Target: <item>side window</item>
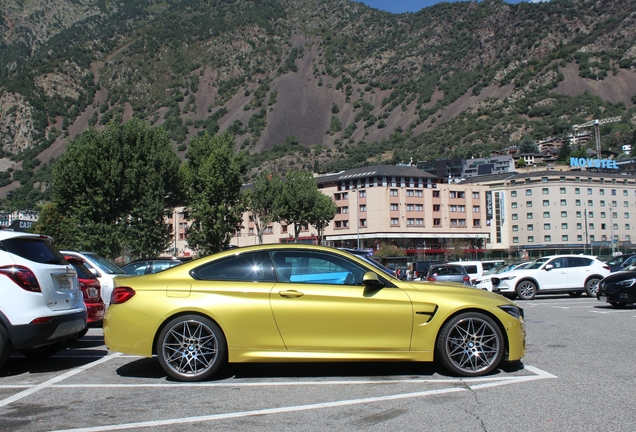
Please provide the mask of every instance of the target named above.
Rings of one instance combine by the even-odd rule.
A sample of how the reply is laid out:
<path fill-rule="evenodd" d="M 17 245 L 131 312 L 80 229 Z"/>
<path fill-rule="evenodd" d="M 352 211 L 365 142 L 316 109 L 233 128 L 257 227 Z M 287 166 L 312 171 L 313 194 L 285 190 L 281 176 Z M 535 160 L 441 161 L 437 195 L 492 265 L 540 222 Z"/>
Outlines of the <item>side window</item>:
<path fill-rule="evenodd" d="M 151 272 L 153 273 L 157 273 L 161 271 L 165 270 L 171 267 L 173 265 L 169 262 L 161 261 L 157 262 L 153 262 L 152 264 L 152 268 Z"/>
<path fill-rule="evenodd" d="M 334 254 L 319 252 L 312 252 L 292 250 L 281 250 L 272 253 L 277 276 L 280 282 L 340 285 L 361 285 L 363 276 L 367 269 L 353 262 Z"/>
<path fill-rule="evenodd" d="M 556 258 L 549 262 L 551 263 L 548 264 L 552 264 L 554 268 L 564 268 L 565 266 L 565 259 L 563 258 Z"/>
<path fill-rule="evenodd" d="M 591 259 L 582 257 L 569 257 L 567 258 L 568 262 L 568 267 L 583 267 L 591 265 L 592 261 Z"/>
<path fill-rule="evenodd" d="M 200 267 L 193 270 L 191 274 L 195 279 L 200 280 L 239 281 L 248 281 L 275 282 L 276 279 L 274 275 L 271 261 L 267 252 L 254 252 L 250 253 L 239 254 L 224 258 L 212 261 Z"/>
<path fill-rule="evenodd" d="M 466 265 L 468 266 L 463 266 L 467 273 L 470 274 L 478 274 L 478 270 L 476 265 Z"/>

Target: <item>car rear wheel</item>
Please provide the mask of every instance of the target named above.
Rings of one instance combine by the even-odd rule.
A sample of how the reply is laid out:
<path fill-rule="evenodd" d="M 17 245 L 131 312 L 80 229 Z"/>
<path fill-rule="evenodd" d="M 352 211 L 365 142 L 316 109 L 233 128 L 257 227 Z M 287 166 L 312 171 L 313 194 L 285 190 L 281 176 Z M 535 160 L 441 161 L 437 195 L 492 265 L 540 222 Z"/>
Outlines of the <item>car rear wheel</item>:
<path fill-rule="evenodd" d="M 537 290 L 535 283 L 528 281 L 523 281 L 518 284 L 516 288 L 516 292 L 518 296 L 521 300 L 530 300 L 534 299 L 536 294 Z"/>
<path fill-rule="evenodd" d="M 583 293 L 580 291 L 572 291 L 567 293 L 572 297 L 578 297 L 582 296 Z"/>
<path fill-rule="evenodd" d="M 625 308 L 627 305 L 627 303 L 615 302 L 609 302 L 610 305 L 615 308 Z"/>
<path fill-rule="evenodd" d="M 197 315 L 184 315 L 176 318 L 167 323 L 159 335 L 157 350 L 158 359 L 165 372 L 174 379 L 188 382 L 204 380 L 214 375 L 226 362 L 227 356 L 226 340 L 220 327 L 211 320 L 205 317 Z"/>
<path fill-rule="evenodd" d="M 596 278 L 590 278 L 586 283 L 585 287 L 586 293 L 589 297 L 593 297 L 596 298 L 596 295 L 598 291 L 600 279 Z"/>
<path fill-rule="evenodd" d="M 4 327 L 0 324 L 0 370 L 4 366 L 8 359 L 11 351 L 11 344 L 10 339 L 8 333 Z"/>
<path fill-rule="evenodd" d="M 501 360 L 505 349 L 503 336 L 498 326 L 490 317 L 478 312 L 467 312 L 454 317 L 444 325 L 439 335 L 436 346 L 437 356 L 444 367 L 453 373 L 462 376 L 479 376 L 489 373 L 497 367 Z"/>

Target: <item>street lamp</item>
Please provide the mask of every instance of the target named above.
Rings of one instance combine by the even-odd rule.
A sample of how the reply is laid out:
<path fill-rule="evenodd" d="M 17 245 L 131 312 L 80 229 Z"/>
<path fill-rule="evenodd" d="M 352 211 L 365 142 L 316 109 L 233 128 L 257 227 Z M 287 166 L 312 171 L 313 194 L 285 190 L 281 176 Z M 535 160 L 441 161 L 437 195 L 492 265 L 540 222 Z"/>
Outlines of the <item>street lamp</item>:
<path fill-rule="evenodd" d="M 588 238 L 588 230 L 587 213 L 587 209 L 584 210 L 585 232 L 585 237 L 584 254 L 587 254 Z"/>

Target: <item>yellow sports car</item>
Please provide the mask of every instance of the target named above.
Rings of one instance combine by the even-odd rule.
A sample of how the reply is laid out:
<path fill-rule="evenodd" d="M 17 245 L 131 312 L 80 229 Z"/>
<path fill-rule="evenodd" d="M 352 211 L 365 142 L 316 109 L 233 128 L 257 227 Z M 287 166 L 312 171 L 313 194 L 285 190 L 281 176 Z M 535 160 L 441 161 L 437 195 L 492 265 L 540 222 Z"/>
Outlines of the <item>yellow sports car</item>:
<path fill-rule="evenodd" d="M 273 244 L 234 249 L 189 262 L 152 275 L 118 278 L 104 320 L 105 344 L 113 351 L 149 357 L 155 354 L 166 373 L 178 381 L 196 381 L 210 378 L 227 362 L 366 361 L 438 361 L 452 373 L 462 376 L 479 376 L 491 372 L 504 360 L 517 361 L 525 354 L 525 334 L 522 308 L 500 295 L 452 283 L 401 281 L 357 256 L 341 250 L 325 247 L 294 244 Z"/>

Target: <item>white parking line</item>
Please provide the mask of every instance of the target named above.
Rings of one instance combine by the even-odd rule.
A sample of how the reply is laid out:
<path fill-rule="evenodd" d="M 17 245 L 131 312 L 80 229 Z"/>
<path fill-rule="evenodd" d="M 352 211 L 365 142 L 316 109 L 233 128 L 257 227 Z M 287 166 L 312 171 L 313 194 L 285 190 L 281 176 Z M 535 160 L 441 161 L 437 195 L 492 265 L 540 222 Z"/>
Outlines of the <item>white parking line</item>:
<path fill-rule="evenodd" d="M 93 362 L 71 370 L 63 374 L 16 394 L 0 401 L 0 407 L 2 407 L 28 396 L 43 389 L 51 387 L 56 383 L 68 378 L 109 360 L 120 355 L 119 353 L 115 353 Z"/>
<path fill-rule="evenodd" d="M 353 405 L 429 396 L 461 392 L 530 381 L 558 377 L 531 366 L 524 367 L 535 375 L 518 377 L 500 378 L 484 378 L 453 380 L 441 380 L 437 381 L 453 382 L 467 384 L 469 387 L 454 387 L 442 389 L 358 399 L 329 402 L 313 404 L 273 408 L 249 411 L 214 414 L 210 415 L 142 422 L 100 426 L 62 430 L 56 432 L 96 432 L 131 429 L 137 428 L 166 426 L 197 423 L 218 420 L 302 411 L 330 408 L 337 408 Z M 420 380 L 424 383 L 437 380 Z M 339 383 L 350 384 L 346 381 L 335 381 Z"/>

